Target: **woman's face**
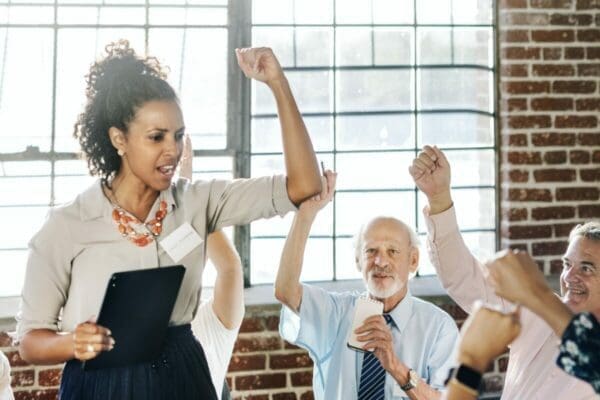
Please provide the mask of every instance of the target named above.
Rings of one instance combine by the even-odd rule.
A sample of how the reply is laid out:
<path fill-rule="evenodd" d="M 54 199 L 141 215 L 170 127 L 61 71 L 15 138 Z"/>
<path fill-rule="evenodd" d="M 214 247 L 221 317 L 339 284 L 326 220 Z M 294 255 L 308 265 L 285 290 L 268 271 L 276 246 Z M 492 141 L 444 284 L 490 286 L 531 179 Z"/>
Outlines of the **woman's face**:
<path fill-rule="evenodd" d="M 127 133 L 124 137 L 122 148 L 124 153 L 122 166 L 119 175 L 124 174 L 124 177 L 132 176 L 151 189 L 161 191 L 169 187 L 183 150 L 184 125 L 182 113 L 178 104 L 173 101 L 152 100 L 145 103 L 138 109 L 133 119 L 129 124 Z"/>

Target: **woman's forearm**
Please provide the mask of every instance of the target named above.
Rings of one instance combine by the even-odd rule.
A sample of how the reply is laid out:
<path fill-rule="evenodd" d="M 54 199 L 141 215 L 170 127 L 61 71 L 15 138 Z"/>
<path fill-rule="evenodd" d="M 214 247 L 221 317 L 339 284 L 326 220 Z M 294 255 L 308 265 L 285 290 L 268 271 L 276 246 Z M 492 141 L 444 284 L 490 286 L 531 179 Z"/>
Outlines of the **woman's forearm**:
<path fill-rule="evenodd" d="M 50 365 L 62 363 L 74 358 L 74 343 L 72 333 L 59 333 L 52 330 L 44 329 L 36 329 L 27 333 L 19 343 L 19 352 L 22 359 L 32 364 L 39 365 Z"/>
<path fill-rule="evenodd" d="M 282 132 L 283 150 L 287 176 L 287 190 L 290 200 L 297 205 L 306 199 L 320 192 L 321 188 L 320 173 L 312 144 L 302 117 L 298 109 L 287 79 L 283 77 L 273 82 L 269 82 L 269 86 L 275 98 Z"/>

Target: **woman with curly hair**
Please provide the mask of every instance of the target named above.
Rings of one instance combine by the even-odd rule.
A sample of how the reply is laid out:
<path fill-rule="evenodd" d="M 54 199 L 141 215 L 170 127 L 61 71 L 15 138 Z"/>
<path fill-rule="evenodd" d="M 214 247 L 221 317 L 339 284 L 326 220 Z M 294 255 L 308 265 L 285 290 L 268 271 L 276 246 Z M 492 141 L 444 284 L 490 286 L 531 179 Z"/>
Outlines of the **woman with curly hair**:
<path fill-rule="evenodd" d="M 216 180 L 191 182 L 185 179 L 172 180 L 182 152 L 185 126 L 177 95 L 165 79 L 165 73 L 156 59 L 138 57 L 125 40 L 107 45 L 107 55 L 91 67 L 87 80 L 87 103 L 75 126 L 75 137 L 79 140 L 91 174 L 101 178 L 70 203 L 51 209 L 43 227 L 29 242 L 29 255 L 17 330 L 21 356 L 27 361 L 36 364 L 53 364 L 65 362 L 59 395 L 61 399 L 141 400 L 146 399 L 217 399 L 202 347 L 193 336 L 190 325 L 199 303 L 208 234 L 223 227 L 284 214 L 295 209 L 295 205 L 318 192 L 321 182 L 313 148 L 282 69 L 269 48 L 236 49 L 238 64 L 246 76 L 266 83 L 275 97 L 281 125 L 286 175 L 229 181 Z M 162 356 L 156 362 L 90 371 L 81 368 L 83 362 L 113 348 L 115 344 L 109 330 L 95 323 L 93 317 L 99 310 L 108 280 L 113 273 L 125 270 L 156 268 L 180 263 L 187 269 L 171 317 Z M 180 259 L 164 250 L 159 242 L 182 226 L 200 237 L 201 244 L 186 251 Z"/>

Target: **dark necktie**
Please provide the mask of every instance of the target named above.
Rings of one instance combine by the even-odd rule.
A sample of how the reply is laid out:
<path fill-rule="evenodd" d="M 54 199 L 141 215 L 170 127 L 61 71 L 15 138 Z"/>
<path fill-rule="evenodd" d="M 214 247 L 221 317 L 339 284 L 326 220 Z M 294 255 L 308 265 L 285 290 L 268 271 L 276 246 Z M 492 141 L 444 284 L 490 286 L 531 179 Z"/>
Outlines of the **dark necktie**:
<path fill-rule="evenodd" d="M 366 352 L 363 359 L 358 395 L 358 400 L 384 400 L 385 378 L 386 371 L 385 370 L 373 352 Z M 383 314 L 387 324 L 392 323 L 392 318 L 387 314 Z"/>

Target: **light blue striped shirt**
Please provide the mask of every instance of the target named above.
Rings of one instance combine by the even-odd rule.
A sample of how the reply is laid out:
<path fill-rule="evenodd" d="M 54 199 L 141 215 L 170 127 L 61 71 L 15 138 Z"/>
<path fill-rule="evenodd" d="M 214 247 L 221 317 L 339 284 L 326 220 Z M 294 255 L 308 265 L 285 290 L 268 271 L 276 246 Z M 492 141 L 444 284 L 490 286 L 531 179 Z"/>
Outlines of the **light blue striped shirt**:
<path fill-rule="evenodd" d="M 300 316 L 283 305 L 279 327 L 281 336 L 286 340 L 307 350 L 314 363 L 313 380 L 313 389 L 316 400 L 342 399 L 347 400 L 357 399 L 358 389 L 363 358 L 363 353 L 348 348 L 346 344 L 350 334 L 356 299 L 365 293 L 355 292 L 333 293 L 314 286 L 304 284 Z M 418 373 L 420 377 L 435 389 L 442 389 L 449 370 L 454 362 L 454 352 L 458 337 L 458 331 L 454 320 L 444 311 L 430 303 L 411 296 L 409 292 L 405 298 L 389 313 L 394 321 L 391 325 L 394 349 L 399 359 Z M 408 398 L 399 385 L 390 375 L 386 373 L 385 399 L 404 399 Z"/>

